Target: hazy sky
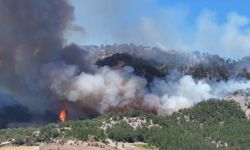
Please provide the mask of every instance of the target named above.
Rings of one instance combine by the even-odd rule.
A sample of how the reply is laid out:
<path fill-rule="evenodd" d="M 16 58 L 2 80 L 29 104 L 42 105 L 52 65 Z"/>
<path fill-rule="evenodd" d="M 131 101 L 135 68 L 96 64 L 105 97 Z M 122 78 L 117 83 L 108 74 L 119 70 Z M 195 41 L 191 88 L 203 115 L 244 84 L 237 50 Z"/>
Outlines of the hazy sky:
<path fill-rule="evenodd" d="M 168 49 L 175 49 L 208 52 L 222 55 L 226 57 L 239 58 L 250 54 L 250 29 L 249 22 L 250 16 L 249 7 L 250 1 L 242 0 L 157 0 L 69 0 L 75 8 L 75 20 L 74 24 L 78 25 L 84 28 L 84 32 L 79 33 L 75 32 L 66 35 L 70 42 L 75 42 L 81 45 L 88 44 L 97 44 L 130 43 L 141 44 L 151 46 L 157 46 Z"/>

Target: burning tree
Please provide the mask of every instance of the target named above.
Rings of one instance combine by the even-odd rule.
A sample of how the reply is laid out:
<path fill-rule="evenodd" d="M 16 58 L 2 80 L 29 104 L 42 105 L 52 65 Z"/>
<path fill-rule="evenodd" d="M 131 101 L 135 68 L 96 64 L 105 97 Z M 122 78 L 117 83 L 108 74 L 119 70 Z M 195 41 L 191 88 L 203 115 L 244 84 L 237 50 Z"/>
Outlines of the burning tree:
<path fill-rule="evenodd" d="M 68 113 L 66 108 L 64 106 L 60 111 L 59 116 L 59 120 L 62 122 L 64 122 L 68 120 Z"/>

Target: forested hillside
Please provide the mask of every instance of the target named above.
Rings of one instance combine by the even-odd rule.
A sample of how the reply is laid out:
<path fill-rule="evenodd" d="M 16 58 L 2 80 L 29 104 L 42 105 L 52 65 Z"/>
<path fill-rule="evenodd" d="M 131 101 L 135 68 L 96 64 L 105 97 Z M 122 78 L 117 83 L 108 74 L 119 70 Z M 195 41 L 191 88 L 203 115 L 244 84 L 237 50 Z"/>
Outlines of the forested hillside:
<path fill-rule="evenodd" d="M 93 136 L 95 140 L 105 143 L 108 143 L 107 139 L 111 139 L 115 141 L 127 142 L 131 143 L 140 141 L 156 147 L 162 150 L 196 150 L 222 149 L 233 150 L 240 149 L 242 150 L 250 148 L 250 121 L 247 120 L 244 113 L 236 103 L 229 101 L 219 101 L 215 99 L 213 99 L 196 104 L 194 107 L 181 110 L 167 117 L 161 117 L 151 113 L 146 113 L 141 111 L 123 112 L 113 112 L 105 114 L 95 119 L 89 120 L 70 121 L 63 123 L 51 124 L 38 128 L 28 128 L 6 129 L 0 130 L 0 138 L 1 142 L 14 138 L 13 144 L 22 145 L 37 145 L 43 142 L 49 142 L 64 141 L 69 139 L 87 141 L 90 136 Z"/>

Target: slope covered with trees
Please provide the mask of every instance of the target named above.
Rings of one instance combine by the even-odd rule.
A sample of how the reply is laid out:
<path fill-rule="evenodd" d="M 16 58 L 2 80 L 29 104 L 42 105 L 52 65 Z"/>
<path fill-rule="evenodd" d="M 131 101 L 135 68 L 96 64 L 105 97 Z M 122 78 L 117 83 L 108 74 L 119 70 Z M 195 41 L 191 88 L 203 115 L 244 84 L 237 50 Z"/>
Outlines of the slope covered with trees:
<path fill-rule="evenodd" d="M 54 142 L 58 140 L 76 139 L 86 141 L 90 135 L 95 137 L 95 139 L 106 143 L 108 138 L 115 141 L 130 142 L 132 143 L 137 141 L 144 142 L 157 147 L 162 150 L 198 150 L 221 149 L 233 150 L 240 149 L 242 150 L 250 148 L 250 121 L 247 120 L 244 113 L 236 103 L 229 101 L 221 101 L 212 99 L 205 102 L 198 103 L 193 107 L 188 109 L 184 109 L 167 117 L 158 116 L 152 113 L 146 113 L 141 111 L 123 112 L 111 112 L 94 119 L 90 120 L 69 121 L 64 123 L 55 124 L 51 124 L 38 128 L 28 128 L 6 129 L 0 130 L 0 141 L 5 141 L 11 138 L 15 138 L 15 144 L 20 144 L 31 145 L 38 144 L 42 142 Z"/>
<path fill-rule="evenodd" d="M 244 57 L 240 59 L 236 60 L 228 58 L 224 58 L 220 56 L 206 53 L 201 53 L 197 51 L 189 52 L 191 53 L 172 50 L 164 50 L 160 48 L 152 47 L 138 46 L 134 44 L 116 44 L 112 45 L 108 45 L 99 47 L 97 46 L 87 46 L 81 47 L 87 51 L 91 50 L 94 56 L 97 57 L 96 64 L 99 66 L 106 66 L 115 67 L 130 66 L 134 68 L 134 72 L 136 75 L 145 77 L 150 83 L 153 77 L 163 77 L 170 74 L 173 71 L 177 71 L 183 75 L 190 75 L 196 79 L 202 79 L 215 80 L 219 81 L 223 80 L 227 81 L 228 79 L 235 78 L 239 79 L 243 78 L 250 79 L 250 68 L 249 64 L 250 60 L 250 57 Z"/>

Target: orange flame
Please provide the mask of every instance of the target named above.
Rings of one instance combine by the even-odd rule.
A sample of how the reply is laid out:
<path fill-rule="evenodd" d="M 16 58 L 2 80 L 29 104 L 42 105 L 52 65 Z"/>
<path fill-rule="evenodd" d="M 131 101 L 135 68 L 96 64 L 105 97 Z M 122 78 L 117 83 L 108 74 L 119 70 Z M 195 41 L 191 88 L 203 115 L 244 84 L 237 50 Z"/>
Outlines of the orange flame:
<path fill-rule="evenodd" d="M 67 119 L 67 112 L 66 108 L 62 108 L 59 115 L 59 118 L 61 122 L 65 122 Z"/>

